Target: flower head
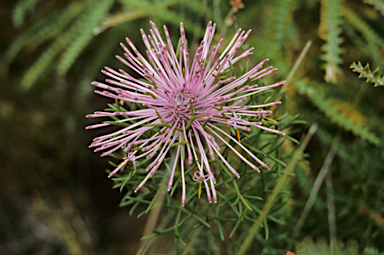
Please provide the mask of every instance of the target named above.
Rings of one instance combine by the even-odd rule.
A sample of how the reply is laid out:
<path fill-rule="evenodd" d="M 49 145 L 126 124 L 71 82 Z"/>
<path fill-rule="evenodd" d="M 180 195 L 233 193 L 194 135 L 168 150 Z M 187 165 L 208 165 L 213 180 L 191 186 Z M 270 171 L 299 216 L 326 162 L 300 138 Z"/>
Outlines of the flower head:
<path fill-rule="evenodd" d="M 249 151 L 240 141 L 239 130 L 249 131 L 251 125 L 278 134 L 283 132 L 263 126 L 264 118 L 273 112 L 262 108 L 280 104 L 280 102 L 274 102 L 261 105 L 249 105 L 245 103 L 252 95 L 282 85 L 284 81 L 261 87 L 257 86 L 254 81 L 278 70 L 271 67 L 261 68 L 268 60 L 264 60 L 240 77 L 226 77 L 225 73 L 239 60 L 253 54 L 251 48 L 236 56 L 241 46 L 251 31 L 238 30 L 226 48 L 218 55 L 219 50 L 223 43 L 222 38 L 216 46 L 210 47 L 215 31 L 216 25 L 209 22 L 203 39 L 194 56 L 191 58 L 187 49 L 187 43 L 183 23 L 179 24 L 181 36 L 179 46 L 176 50 L 172 45 L 167 28 L 163 27 L 165 34 L 165 41 L 152 21 L 150 35 L 146 35 L 141 29 L 142 38 L 147 49 L 145 57 L 138 51 L 130 40 L 126 38 L 129 48 L 122 44 L 125 59 L 117 55 L 117 59 L 143 78 L 138 80 L 123 70 L 116 71 L 106 66 L 102 72 L 109 77 L 105 83 L 93 82 L 92 84 L 101 89 L 95 93 L 126 103 L 128 107 L 120 106 L 113 112 L 103 111 L 88 115 L 87 117 L 120 117 L 119 120 L 88 126 L 88 129 L 112 125 L 120 125 L 124 127 L 112 133 L 95 138 L 90 147 L 94 147 L 96 151 L 105 151 L 100 155 L 105 156 L 121 149 L 127 153 L 123 160 L 109 175 L 110 178 L 131 160 L 135 167 L 142 158 L 154 159 L 145 169 L 149 172 L 135 189 L 136 193 L 159 168 L 170 150 L 176 150 L 168 190 L 172 187 L 176 166 L 180 166 L 182 185 L 182 202 L 184 206 L 186 199 L 185 168 L 186 158 L 189 164 L 196 163 L 199 170 L 194 173 L 193 180 L 204 184 L 209 202 L 217 200 L 215 188 L 216 179 L 207 160 L 219 158 L 235 177 L 239 177 L 238 173 L 221 154 L 219 144 L 227 146 L 242 160 L 256 171 L 260 171 L 255 162 L 268 170 L 267 165 Z M 229 144 L 229 138 L 255 161 L 250 161 Z M 223 127 L 233 127 L 239 136 L 235 140 Z"/>

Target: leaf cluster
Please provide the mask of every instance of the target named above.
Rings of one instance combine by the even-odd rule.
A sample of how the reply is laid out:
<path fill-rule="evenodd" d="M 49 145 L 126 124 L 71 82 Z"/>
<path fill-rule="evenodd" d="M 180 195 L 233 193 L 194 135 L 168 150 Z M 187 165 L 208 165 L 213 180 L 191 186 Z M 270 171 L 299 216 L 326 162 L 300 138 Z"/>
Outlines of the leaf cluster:
<path fill-rule="evenodd" d="M 364 68 L 360 61 L 357 65 L 356 63 L 351 64 L 350 68 L 354 70 L 352 71 L 359 73 L 359 78 L 366 78 L 366 82 L 374 83 L 376 88 L 376 86 L 384 86 L 384 75 L 382 78 L 380 75 L 379 68 L 376 68 L 376 70 L 372 72 L 368 63 Z"/>
<path fill-rule="evenodd" d="M 181 171 L 177 165 L 172 189 L 166 193 L 162 207 L 166 210 L 165 218 L 168 223 L 154 231 L 152 238 L 156 238 L 160 235 L 172 232 L 175 240 L 175 249 L 178 250 L 178 243 L 192 245 L 188 240 L 192 238 L 192 233 L 203 227 L 208 229 L 203 231 L 219 238 L 223 241 L 227 239 L 236 237 L 236 243 L 227 248 L 231 250 L 237 250 L 245 236 L 240 233 L 247 233 L 247 226 L 254 223 L 261 212 L 263 205 L 271 193 L 278 178 L 284 173 L 286 162 L 291 156 L 293 151 L 284 149 L 283 144 L 287 142 L 300 143 L 290 135 L 280 136 L 258 128 L 252 128 L 251 133 L 240 131 L 241 143 L 262 160 L 269 165 L 270 170 L 261 170 L 260 174 L 251 169 L 237 157 L 228 147 L 223 144 L 222 155 L 231 165 L 235 166 L 241 177 L 239 179 L 235 177 L 218 157 L 209 161 L 212 168 L 216 174 L 217 184 L 215 185 L 218 198 L 217 204 L 209 204 L 206 198 L 205 187 L 199 187 L 200 183 L 193 181 L 192 176 L 197 167 L 196 162 L 186 168 L 185 174 L 187 197 L 185 207 L 180 204 L 181 188 Z M 145 209 L 138 213 L 137 218 L 148 214 L 152 210 L 161 191 L 165 187 L 164 180 L 168 181 L 173 165 L 169 162 L 173 162 L 172 155 L 164 160 L 165 169 L 159 173 L 150 178 L 141 190 L 136 194 L 132 192 L 147 174 L 146 167 L 151 162 L 147 160 L 142 160 L 136 168 L 128 164 L 121 168 L 121 172 L 115 175 L 112 179 L 115 183 L 114 188 L 124 191 L 128 190 L 121 201 L 120 206 L 130 206 L 130 216 L 145 204 Z M 288 191 L 282 190 L 278 198 L 278 202 L 273 206 L 263 224 L 264 234 L 261 240 L 268 240 L 270 236 L 270 229 L 286 224 L 282 212 L 287 210 Z M 304 123 L 293 116 L 284 115 L 274 120 L 265 120 L 269 128 L 288 130 L 292 125 Z M 252 97 L 247 104 L 264 104 L 275 100 L 280 95 L 267 91 L 260 95 Z M 105 111 L 121 111 L 125 109 L 117 101 Z M 124 152 L 112 155 L 120 161 L 124 158 Z M 128 103 L 127 108 L 132 109 L 141 106 Z M 119 117 L 113 116 L 111 123 L 119 121 Z M 237 133 L 232 130 L 228 130 L 235 138 Z M 231 146 L 236 147 L 234 141 L 229 141 Z M 197 153 L 208 153 L 208 151 L 200 152 L 196 146 Z M 254 160 L 245 153 L 247 160 Z M 113 167 L 117 167 L 116 163 L 110 162 Z M 199 253 L 198 244 L 194 249 Z M 153 134 L 147 133 L 150 138 Z M 132 120 L 132 125 L 136 120 Z M 241 151 L 241 147 L 236 149 Z"/>

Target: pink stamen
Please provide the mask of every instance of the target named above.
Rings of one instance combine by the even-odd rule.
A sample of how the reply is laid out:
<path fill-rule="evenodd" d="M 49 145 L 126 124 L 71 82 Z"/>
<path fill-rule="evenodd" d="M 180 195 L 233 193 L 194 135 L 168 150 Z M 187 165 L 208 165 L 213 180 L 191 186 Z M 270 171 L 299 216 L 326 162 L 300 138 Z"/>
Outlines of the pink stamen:
<path fill-rule="evenodd" d="M 104 151 L 100 156 L 106 156 L 121 149 L 125 155 L 121 163 L 109 174 L 109 178 L 131 162 L 134 168 L 139 164 L 139 159 L 145 157 L 151 161 L 146 168 L 148 172 L 145 177 L 140 177 L 140 184 L 136 187 L 135 192 L 141 189 L 160 167 L 167 156 L 170 150 L 177 150 L 167 187 L 169 191 L 172 189 L 176 168 L 180 166 L 182 186 L 181 205 L 186 204 L 186 191 L 185 160 L 190 164 L 197 163 L 198 169 L 191 178 L 196 182 L 204 183 L 209 202 L 217 202 L 217 194 L 215 189 L 216 179 L 207 158 L 221 160 L 234 176 L 240 177 L 239 173 L 230 165 L 220 152 L 220 146 L 227 146 L 243 161 L 258 172 L 260 170 L 229 143 L 228 138 L 232 141 L 264 168 L 269 167 L 255 156 L 241 143 L 224 131 L 224 126 L 231 127 L 237 130 L 249 131 L 251 126 L 282 135 L 283 132 L 267 127 L 264 119 L 273 112 L 264 108 L 280 104 L 280 102 L 274 102 L 258 105 L 246 105 L 247 100 L 253 95 L 283 85 L 285 81 L 261 87 L 257 86 L 253 80 L 259 79 L 276 71 L 273 67 L 262 68 L 268 59 L 264 60 L 239 77 L 225 77 L 226 73 L 233 64 L 252 54 L 253 48 L 238 53 L 251 31 L 238 30 L 222 53 L 218 53 L 225 40 L 220 39 L 216 46 L 212 46 L 217 24 L 208 23 L 203 38 L 194 55 L 190 56 L 187 47 L 187 42 L 183 23 L 179 24 L 181 41 L 178 50 L 173 47 L 168 29 L 164 26 L 165 40 L 156 25 L 151 21 L 149 35 L 140 30 L 145 49 L 145 54 L 140 53 L 130 39 L 126 37 L 126 43 L 121 45 L 125 55 L 115 57 L 136 74 L 132 75 L 122 69 L 116 71 L 106 66 L 102 73 L 107 76 L 105 83 L 97 82 L 92 83 L 97 89 L 96 94 L 120 101 L 121 104 L 106 110 L 87 115 L 88 118 L 108 117 L 114 120 L 86 126 L 86 130 L 114 125 L 128 125 L 110 133 L 102 135 L 94 139 L 90 146 L 97 152 Z"/>

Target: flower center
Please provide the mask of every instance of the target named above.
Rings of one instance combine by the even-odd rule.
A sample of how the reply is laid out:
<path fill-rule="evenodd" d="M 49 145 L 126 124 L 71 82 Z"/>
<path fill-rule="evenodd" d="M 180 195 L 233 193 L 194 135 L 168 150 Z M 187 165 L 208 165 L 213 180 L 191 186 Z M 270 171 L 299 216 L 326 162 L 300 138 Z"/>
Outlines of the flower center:
<path fill-rule="evenodd" d="M 184 92 L 186 91 L 182 90 L 177 93 L 177 95 L 172 97 L 176 103 L 174 103 L 172 107 L 168 109 L 172 111 L 169 116 L 173 115 L 172 123 L 178 120 L 177 119 L 186 121 L 188 129 L 193 122 L 194 122 L 196 118 L 201 117 L 208 115 L 207 113 L 201 114 L 208 106 L 201 104 L 201 98 L 189 92 Z"/>
<path fill-rule="evenodd" d="M 176 101 L 179 108 L 182 108 L 188 106 L 189 108 L 192 100 L 191 99 L 190 93 L 183 93 L 179 92 L 176 97 L 175 100 Z"/>
<path fill-rule="evenodd" d="M 174 109 L 177 113 L 177 117 L 181 117 L 181 118 L 186 120 L 190 119 L 193 110 L 192 109 L 194 106 L 195 101 L 193 96 L 188 92 L 187 93 L 180 91 L 182 92 L 178 92 L 178 94 L 174 98 L 177 104 L 177 105 L 174 106 Z"/>

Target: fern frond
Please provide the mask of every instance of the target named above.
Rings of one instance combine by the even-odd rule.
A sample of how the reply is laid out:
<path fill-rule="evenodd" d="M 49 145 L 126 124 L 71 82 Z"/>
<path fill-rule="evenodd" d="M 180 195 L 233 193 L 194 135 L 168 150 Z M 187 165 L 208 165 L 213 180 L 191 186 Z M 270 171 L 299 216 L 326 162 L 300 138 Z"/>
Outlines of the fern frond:
<path fill-rule="evenodd" d="M 48 68 L 51 63 L 55 58 L 61 51 L 78 37 L 85 30 L 83 29 L 87 27 L 87 23 L 90 19 L 89 15 L 93 13 L 93 12 L 96 7 L 94 6 L 102 3 L 98 2 L 93 5 L 89 6 L 81 13 L 79 17 L 76 21 L 66 32 L 56 39 L 54 43 L 44 52 L 26 73 L 23 77 L 21 81 L 21 86 L 25 89 L 29 89 L 37 80 L 42 73 Z M 106 1 L 112 1 L 108 0 Z"/>
<path fill-rule="evenodd" d="M 306 84 L 302 81 L 294 83 L 298 89 L 299 93 L 304 95 L 308 97 L 312 102 L 315 105 L 334 123 L 346 130 L 350 131 L 356 135 L 376 145 L 380 145 L 380 139 L 374 134 L 368 130 L 366 126 L 363 125 L 366 123 L 361 123 L 353 118 L 354 114 L 348 114 L 351 110 L 353 106 L 349 105 L 348 108 L 350 109 L 347 111 L 340 109 L 347 104 L 340 105 L 335 107 L 335 100 L 328 99 L 321 90 L 313 86 Z M 363 114 L 359 113 L 356 108 L 351 111 L 360 116 L 363 116 Z"/>
<path fill-rule="evenodd" d="M 155 13 L 154 11 L 152 14 L 152 16 L 153 16 L 160 20 L 164 22 L 168 22 L 176 26 L 176 27 L 180 25 L 180 20 L 182 20 L 182 16 L 177 13 L 173 11 L 170 11 L 164 8 L 157 8 Z M 197 28 L 195 27 L 200 25 L 198 23 L 197 25 L 194 21 L 190 21 L 185 19 L 183 22 L 184 26 L 189 30 L 193 30 Z"/>
<path fill-rule="evenodd" d="M 151 9 L 147 7 L 153 5 L 153 3 L 152 3 L 147 0 L 120 0 L 121 3 L 127 7 L 127 9 L 131 9 L 140 10 Z"/>
<path fill-rule="evenodd" d="M 6 74 L 8 66 L 13 60 L 22 48 L 28 45 L 32 45 L 35 47 L 48 40 L 50 40 L 59 35 L 68 24 L 89 4 L 89 1 L 83 1 L 81 2 L 73 2 L 66 8 L 59 11 L 54 12 L 50 15 L 46 16 L 35 24 L 24 33 L 17 37 L 6 51 L 0 61 L 0 71 Z"/>
<path fill-rule="evenodd" d="M 50 64 L 56 56 L 69 42 L 69 40 L 64 40 L 63 38 L 67 39 L 67 37 L 61 37 L 58 39 L 44 52 L 42 54 L 37 60 L 28 70 L 23 76 L 21 81 L 21 85 L 23 89 L 30 89 L 30 88 L 37 80 L 49 66 Z"/>
<path fill-rule="evenodd" d="M 83 21 L 81 32 L 69 46 L 63 54 L 59 62 L 57 69 L 59 75 L 64 75 L 72 65 L 81 52 L 93 37 L 94 28 L 98 26 L 109 10 L 113 3 L 113 0 L 105 0 L 103 1 L 99 1 L 95 4 L 91 6 L 88 13 Z"/>
<path fill-rule="evenodd" d="M 384 45 L 384 41 L 364 20 L 357 14 L 352 10 L 349 8 L 345 6 L 341 7 L 341 11 L 343 15 L 351 24 L 353 26 L 362 33 L 368 43 L 370 41 L 377 43 L 379 45 Z"/>
<path fill-rule="evenodd" d="M 102 69 L 108 59 L 116 48 L 116 47 L 124 38 L 126 34 L 129 34 L 130 30 L 130 24 L 123 24 L 113 27 L 104 34 L 105 38 L 109 39 L 102 42 L 98 44 L 98 49 L 95 53 L 87 63 L 88 63 L 86 67 L 82 70 L 82 80 L 85 81 L 86 79 L 85 86 L 89 89 L 89 84 L 94 78 L 97 73 L 100 73 L 100 69 Z"/>
<path fill-rule="evenodd" d="M 125 12 L 121 12 L 110 16 L 105 19 L 104 20 L 100 25 L 94 29 L 94 34 L 98 34 L 102 32 L 111 27 L 114 27 L 120 24 L 124 23 L 141 18 L 142 18 L 148 15 L 147 11 L 141 10 L 133 10 L 135 11 Z"/>
<path fill-rule="evenodd" d="M 366 82 L 374 83 L 376 88 L 378 86 L 383 86 L 384 88 L 384 76 L 381 77 L 380 75 L 379 68 L 376 68 L 376 70 L 372 72 L 370 68 L 368 62 L 367 64 L 364 68 L 360 61 L 357 65 L 355 62 L 350 65 L 351 70 L 352 68 L 353 70 L 351 71 L 359 73 L 359 78 L 366 78 Z"/>
<path fill-rule="evenodd" d="M 350 41 L 354 43 L 357 47 L 359 49 L 366 55 L 371 55 L 375 54 L 375 48 L 370 47 L 366 47 L 366 43 L 361 37 L 361 35 L 356 32 L 350 25 L 345 22 L 343 25 L 343 30 L 351 40 Z"/>
<path fill-rule="evenodd" d="M 202 11 L 204 7 L 202 2 L 200 1 L 181 0 L 180 0 L 179 2 L 184 5 L 182 7 L 188 10 L 196 12 L 195 13 L 203 15 Z M 207 12 L 207 16 L 210 17 L 214 17 L 214 14 L 211 8 L 207 8 L 207 10 L 203 10 Z"/>
<path fill-rule="evenodd" d="M 370 50 L 376 53 L 370 56 L 374 59 L 377 60 L 378 56 L 379 56 L 378 52 L 384 47 L 384 42 L 383 38 L 378 35 L 360 16 L 344 5 L 341 9 L 342 14 L 354 28 L 360 32 L 364 38 L 368 45 L 365 47 L 370 47 L 374 50 Z"/>
<path fill-rule="evenodd" d="M 363 2 L 374 6 L 376 10 L 378 10 L 383 16 L 384 14 L 384 1 L 382 0 L 363 0 Z"/>
<path fill-rule="evenodd" d="M 256 1 L 251 5 L 247 6 L 242 10 L 242 14 L 238 17 L 238 22 L 241 24 L 250 24 L 255 25 L 255 17 L 261 17 L 261 14 L 264 12 L 270 13 L 269 9 L 270 7 L 267 3 L 266 1 Z"/>
<path fill-rule="evenodd" d="M 286 1 L 282 0 L 284 1 L 280 1 L 276 4 L 278 5 L 275 23 L 276 21 L 276 29 L 274 37 L 275 42 L 278 43 L 283 44 L 277 48 L 283 48 L 282 45 L 286 43 L 285 39 L 289 36 L 289 29 L 287 29 L 292 23 L 292 19 L 293 19 L 292 15 L 295 8 L 295 1 Z"/>
<path fill-rule="evenodd" d="M 349 255 L 359 255 L 358 246 L 356 243 L 349 243 L 345 248 L 342 244 L 341 246 L 336 245 L 333 251 L 325 239 L 320 239 L 315 243 L 309 238 L 305 238 L 301 243 L 297 243 L 296 246 L 299 255 L 319 255 L 328 254 Z"/>
<path fill-rule="evenodd" d="M 299 34 L 298 28 L 294 22 L 289 22 L 287 25 L 287 32 L 288 38 L 287 38 L 289 42 L 290 42 L 295 46 L 300 46 L 302 41 Z"/>
<path fill-rule="evenodd" d="M 309 8 L 313 8 L 317 2 L 316 0 L 306 0 L 305 3 Z"/>
<path fill-rule="evenodd" d="M 22 0 L 24 1 L 19 1 L 17 5 L 16 5 L 12 14 L 12 18 L 14 25 L 16 28 L 20 28 L 23 24 L 24 23 L 24 19 L 28 11 L 32 11 L 36 5 L 40 0 Z"/>
<path fill-rule="evenodd" d="M 292 34 L 289 32 L 295 31 L 295 25 L 293 21 L 293 13 L 296 8 L 297 1 L 276 0 L 271 4 L 261 7 L 268 12 L 266 21 L 262 29 L 261 34 L 256 41 L 256 48 L 263 48 L 263 56 L 268 56 L 282 64 L 288 59 L 286 59 L 288 48 L 291 44 L 293 36 L 297 36 L 296 34 Z M 283 70 L 289 66 L 279 65 L 280 70 L 285 71 Z"/>
<path fill-rule="evenodd" d="M 68 26 L 68 24 L 90 5 L 90 1 L 78 1 L 80 2 L 75 1 L 70 3 L 65 9 L 61 9 L 53 14 L 53 15 L 48 17 L 48 19 L 44 20 L 44 25 L 34 28 L 29 31 L 27 36 L 31 37 L 30 42 L 27 42 L 37 46 L 46 41 L 56 37 L 58 35 Z"/>
<path fill-rule="evenodd" d="M 123 12 L 110 16 L 97 28 L 97 32 L 102 32 L 108 28 L 113 27 L 119 24 L 127 22 L 140 18 L 147 16 L 153 16 L 159 19 L 159 20 L 169 22 L 177 26 L 178 26 L 182 20 L 185 26 L 185 27 L 194 28 L 196 24 L 187 20 L 181 15 L 173 10 L 168 8 L 177 4 L 183 4 L 189 11 L 194 10 L 201 14 L 201 10 L 202 6 L 198 1 L 178 0 L 168 0 L 160 1 L 152 3 L 146 0 L 136 1 L 132 1 L 122 0 L 122 4 L 126 5 L 126 8 L 135 11 Z M 153 7 L 149 9 L 148 8 L 151 4 Z"/>
<path fill-rule="evenodd" d="M 107 40 L 101 41 L 97 44 L 98 50 L 92 55 L 90 59 L 86 60 L 82 59 L 87 63 L 81 71 L 81 80 L 77 84 L 77 85 L 74 89 L 74 95 L 75 95 L 72 99 L 73 103 L 79 108 L 83 107 L 86 102 L 85 98 L 94 90 L 89 84 L 95 79 L 94 77 L 98 74 L 105 64 L 110 56 L 113 55 L 113 51 L 115 50 L 117 45 L 121 42 L 126 34 L 130 34 L 130 27 L 136 27 L 131 24 L 121 24 L 110 29 L 103 34 L 103 38 L 108 38 Z M 77 65 L 81 65 L 81 63 L 77 63 Z"/>
<path fill-rule="evenodd" d="M 134 20 L 148 16 L 157 14 L 157 12 L 167 8 L 170 6 L 175 5 L 179 0 L 171 0 L 163 1 L 156 3 L 153 8 L 149 8 L 147 7 L 154 4 L 144 0 L 142 1 L 122 0 L 122 4 L 126 5 L 126 9 L 130 11 L 124 11 L 110 16 L 105 19 L 99 26 L 95 28 L 94 33 L 97 34 L 102 32 L 111 27 L 117 26 L 117 25 Z M 176 20 L 173 21 L 176 22 Z"/>
<path fill-rule="evenodd" d="M 343 41 L 341 37 L 340 18 L 341 17 L 340 10 L 340 6 L 341 4 L 339 0 L 322 0 L 322 6 L 321 21 L 319 33 L 320 37 L 324 39 L 327 42 L 321 47 L 324 53 L 319 57 L 327 63 L 324 64 L 325 74 L 325 82 L 336 82 L 336 74 L 340 72 L 339 65 L 342 61 L 340 57 L 341 53 L 342 53 L 341 44 Z"/>
<path fill-rule="evenodd" d="M 0 73 L 1 75 L 5 75 L 8 71 L 9 64 L 10 64 L 17 54 L 25 44 L 25 42 L 22 37 L 19 37 L 14 40 L 6 51 L 3 56 L 0 60 Z"/>

